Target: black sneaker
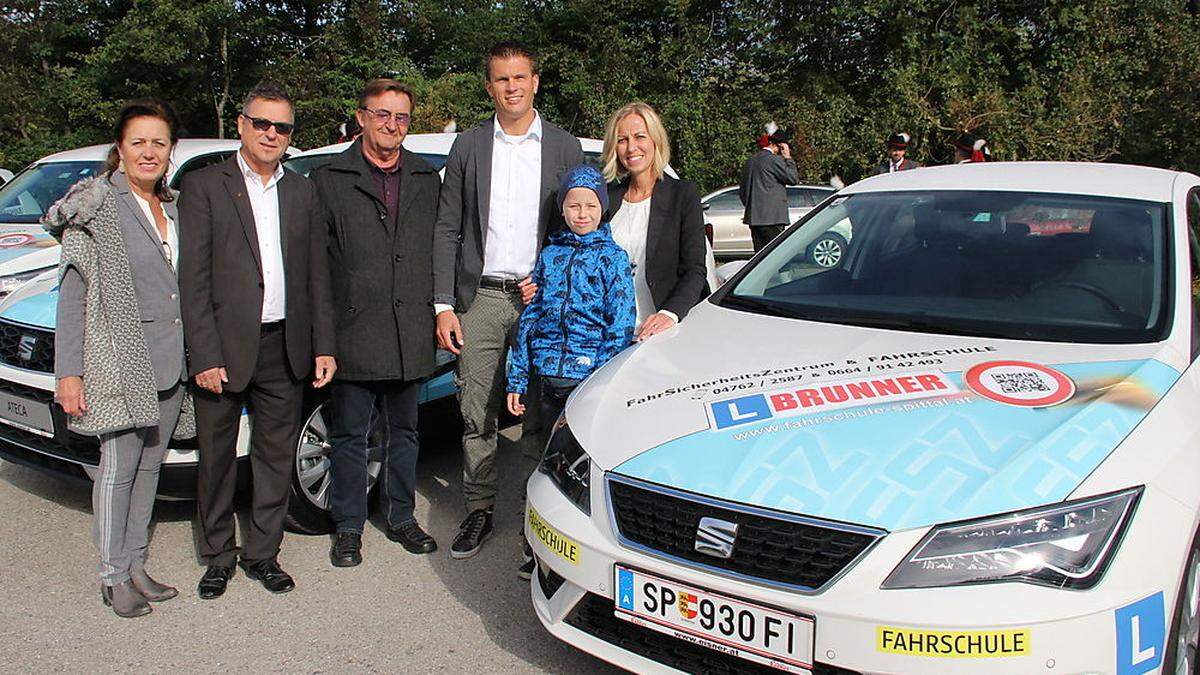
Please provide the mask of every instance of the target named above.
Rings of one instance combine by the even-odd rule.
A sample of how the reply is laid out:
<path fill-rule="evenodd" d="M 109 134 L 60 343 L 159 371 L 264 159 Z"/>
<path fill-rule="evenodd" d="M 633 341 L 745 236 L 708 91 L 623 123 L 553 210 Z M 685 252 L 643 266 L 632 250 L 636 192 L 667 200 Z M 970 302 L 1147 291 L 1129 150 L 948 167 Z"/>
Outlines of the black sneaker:
<path fill-rule="evenodd" d="M 523 540 L 522 557 L 523 561 L 522 565 L 518 568 L 518 577 L 524 580 L 530 580 L 535 569 L 536 565 L 531 549 L 527 541 Z"/>
<path fill-rule="evenodd" d="M 473 556 L 478 553 L 484 540 L 491 534 L 493 526 L 493 507 L 472 511 L 461 524 L 459 533 L 453 543 L 450 552 L 453 559 L 465 559 Z"/>
<path fill-rule="evenodd" d="M 330 550 L 330 558 L 332 566 L 341 567 L 352 567 L 362 563 L 361 547 L 361 535 L 357 533 L 348 531 L 342 531 L 337 533 Z"/>

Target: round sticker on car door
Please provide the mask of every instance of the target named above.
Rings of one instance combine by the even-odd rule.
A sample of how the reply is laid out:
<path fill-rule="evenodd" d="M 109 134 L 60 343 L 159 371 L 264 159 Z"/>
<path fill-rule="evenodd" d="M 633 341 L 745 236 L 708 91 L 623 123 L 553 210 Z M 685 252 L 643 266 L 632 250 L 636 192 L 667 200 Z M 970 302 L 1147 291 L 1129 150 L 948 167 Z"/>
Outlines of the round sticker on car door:
<path fill-rule="evenodd" d="M 1067 401 L 1075 394 L 1075 384 L 1068 376 L 1048 366 L 1024 361 L 1003 360 L 980 363 L 965 372 L 964 381 L 973 392 L 990 400 L 1010 405 L 1028 407 L 1048 407 Z"/>

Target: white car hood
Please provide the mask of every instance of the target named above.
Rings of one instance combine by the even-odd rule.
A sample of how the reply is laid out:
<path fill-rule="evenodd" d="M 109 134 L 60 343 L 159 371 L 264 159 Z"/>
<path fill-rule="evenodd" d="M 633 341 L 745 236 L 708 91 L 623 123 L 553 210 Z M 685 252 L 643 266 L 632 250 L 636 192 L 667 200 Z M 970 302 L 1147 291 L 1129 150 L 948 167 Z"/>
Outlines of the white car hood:
<path fill-rule="evenodd" d="M 623 353 L 590 378 L 569 401 L 566 413 L 574 434 L 600 469 L 721 499 L 892 530 L 976 517 L 1063 500 L 1107 457 L 1180 377 L 1157 345 L 1083 345 L 958 337 L 813 323 L 725 309 L 704 302 L 679 326 Z"/>

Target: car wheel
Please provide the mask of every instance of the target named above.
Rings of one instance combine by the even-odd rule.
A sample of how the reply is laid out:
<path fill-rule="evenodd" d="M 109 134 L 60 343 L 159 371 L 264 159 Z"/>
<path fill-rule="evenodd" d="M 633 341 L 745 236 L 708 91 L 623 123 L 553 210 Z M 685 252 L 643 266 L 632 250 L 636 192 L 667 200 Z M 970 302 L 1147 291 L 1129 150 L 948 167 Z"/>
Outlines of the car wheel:
<path fill-rule="evenodd" d="M 808 246 L 807 257 L 810 262 L 822 268 L 837 268 L 841 263 L 846 249 L 847 243 L 843 237 L 834 232 L 827 232 Z"/>
<path fill-rule="evenodd" d="M 1198 532 L 1193 541 L 1178 593 L 1172 626 L 1167 646 L 1164 673 L 1173 673 L 1177 675 L 1196 675 L 1198 671 L 1198 664 L 1200 648 L 1200 532 Z"/>
<path fill-rule="evenodd" d="M 329 509 L 329 494 L 331 486 L 329 429 L 325 402 L 312 409 L 307 417 L 297 446 L 292 474 L 292 489 L 285 524 L 290 531 L 305 534 L 322 534 L 331 532 L 333 525 Z M 371 490 L 377 481 L 382 466 L 384 431 L 380 415 L 374 414 L 368 438 L 367 491 Z"/>

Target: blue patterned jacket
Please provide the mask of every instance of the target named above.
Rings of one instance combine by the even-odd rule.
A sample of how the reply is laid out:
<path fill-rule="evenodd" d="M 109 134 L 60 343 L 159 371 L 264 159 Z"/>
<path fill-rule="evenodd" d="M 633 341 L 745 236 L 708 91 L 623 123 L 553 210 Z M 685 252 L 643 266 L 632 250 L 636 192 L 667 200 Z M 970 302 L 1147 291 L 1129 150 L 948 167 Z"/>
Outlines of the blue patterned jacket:
<path fill-rule="evenodd" d="M 551 235 L 549 244 L 542 250 L 533 275 L 539 291 L 521 314 L 515 345 L 511 351 L 507 380 L 507 392 L 525 393 L 531 371 L 547 376 L 583 379 L 631 344 L 636 317 L 635 295 L 629 257 L 612 238 L 609 224 L 603 223 L 594 231 L 582 236 L 576 235 L 565 226 Z"/>

